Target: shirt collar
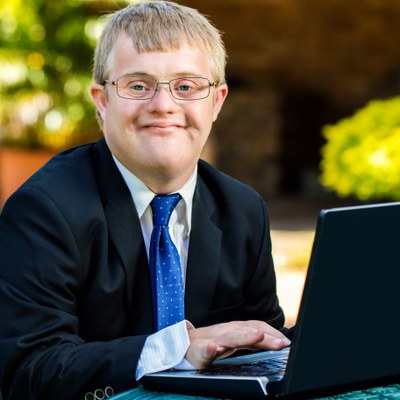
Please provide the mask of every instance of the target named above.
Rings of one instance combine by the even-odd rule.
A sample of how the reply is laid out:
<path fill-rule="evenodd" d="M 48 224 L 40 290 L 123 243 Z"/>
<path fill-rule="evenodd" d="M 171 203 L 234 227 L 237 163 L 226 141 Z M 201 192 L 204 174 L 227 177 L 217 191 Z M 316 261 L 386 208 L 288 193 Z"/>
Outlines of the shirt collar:
<path fill-rule="evenodd" d="M 140 220 L 141 216 L 142 217 L 153 198 L 156 194 L 152 191 L 138 178 L 116 159 L 117 158 L 113 155 L 114 161 L 128 187 L 135 205 Z M 197 165 L 192 175 L 186 183 L 177 191 L 172 193 L 179 193 L 184 201 L 185 209 L 185 217 L 189 233 L 191 229 L 191 219 L 193 198 L 197 180 Z"/>

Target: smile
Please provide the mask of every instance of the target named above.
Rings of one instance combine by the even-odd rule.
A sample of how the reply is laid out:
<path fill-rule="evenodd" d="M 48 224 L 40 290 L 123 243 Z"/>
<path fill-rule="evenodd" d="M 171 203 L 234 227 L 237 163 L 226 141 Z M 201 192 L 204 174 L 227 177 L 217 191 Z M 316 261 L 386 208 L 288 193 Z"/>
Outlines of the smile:
<path fill-rule="evenodd" d="M 159 122 L 155 123 L 145 124 L 142 126 L 146 129 L 157 131 L 161 131 L 159 132 L 165 131 L 165 132 L 179 129 L 183 129 L 185 127 L 182 125 L 169 122 Z"/>
<path fill-rule="evenodd" d="M 144 124 L 145 127 L 152 127 L 161 128 L 178 127 L 183 127 L 182 124 L 174 122 L 168 121 L 156 121 L 158 122 L 153 122 Z"/>

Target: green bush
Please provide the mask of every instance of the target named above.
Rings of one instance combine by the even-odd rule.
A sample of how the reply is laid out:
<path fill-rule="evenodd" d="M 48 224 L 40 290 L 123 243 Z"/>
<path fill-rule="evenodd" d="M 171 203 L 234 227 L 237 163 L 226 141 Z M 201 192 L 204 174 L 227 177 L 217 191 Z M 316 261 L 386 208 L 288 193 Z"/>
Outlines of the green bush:
<path fill-rule="evenodd" d="M 321 182 L 323 186 L 334 191 L 341 197 L 353 196 L 361 200 L 384 199 L 400 200 L 400 96 L 386 100 L 373 100 L 349 117 L 341 120 L 334 125 L 328 125 L 323 128 L 323 134 L 327 142 L 322 148 L 321 177 Z"/>
<path fill-rule="evenodd" d="M 100 135 L 95 120 L 95 114 L 88 90 L 91 80 L 91 67 L 94 47 L 103 23 L 102 16 L 107 12 L 127 4 L 127 0 L 102 0 L 97 1 L 75 0 L 58 1 L 50 0 L 0 0 L 0 138 L 4 144 L 10 144 L 22 147 L 35 147 L 59 149 L 95 139 Z"/>

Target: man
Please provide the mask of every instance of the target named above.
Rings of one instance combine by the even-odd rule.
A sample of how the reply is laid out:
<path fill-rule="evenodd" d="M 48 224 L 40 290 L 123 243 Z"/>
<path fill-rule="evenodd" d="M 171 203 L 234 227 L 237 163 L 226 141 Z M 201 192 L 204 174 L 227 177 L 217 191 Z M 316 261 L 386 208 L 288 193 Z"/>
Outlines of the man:
<path fill-rule="evenodd" d="M 1 388 L 6 399 L 83 399 L 85 393 L 108 389 L 116 393 L 134 387 L 143 374 L 169 368 L 204 368 L 217 358 L 229 356 L 239 348 L 281 349 L 291 343 L 280 331 L 285 320 L 277 298 L 266 207 L 258 194 L 198 158 L 228 93 L 224 75 L 225 51 L 218 31 L 196 11 L 173 3 L 156 1 L 134 4 L 110 16 L 96 51 L 91 91 L 105 139 L 70 150 L 55 157 L 16 192 L 5 205 L 0 220 L 0 283 L 1 331 L 0 344 Z M 160 250 L 153 242 L 153 199 L 164 200 L 171 193 L 176 201 L 164 238 L 178 255 L 177 272 L 171 279 L 184 281 L 184 306 L 175 294 L 167 300 L 184 308 L 174 321 L 160 325 L 163 296 L 157 280 L 159 264 L 152 265 Z"/>

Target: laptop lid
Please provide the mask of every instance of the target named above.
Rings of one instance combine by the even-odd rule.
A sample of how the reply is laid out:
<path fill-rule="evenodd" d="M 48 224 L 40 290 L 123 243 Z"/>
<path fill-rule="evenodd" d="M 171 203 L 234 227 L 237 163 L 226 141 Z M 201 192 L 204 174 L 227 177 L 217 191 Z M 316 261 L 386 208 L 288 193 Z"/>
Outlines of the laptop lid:
<path fill-rule="evenodd" d="M 281 381 L 271 381 L 257 377 L 214 377 L 194 372 L 162 372 L 145 376 L 141 382 L 150 389 L 227 398 L 254 398 L 268 395 L 281 396 L 303 393 L 333 393 L 385 381 L 395 380 L 400 377 L 400 346 L 396 337 L 400 327 L 400 302 L 398 298 L 400 275 L 399 248 L 397 234 L 400 224 L 400 203 L 383 204 L 322 210 L 319 216 L 311 258 L 285 375 Z"/>
<path fill-rule="evenodd" d="M 325 210 L 320 212 L 310 265 L 308 271 L 284 382 L 275 389 L 277 393 L 289 394 L 323 389 L 325 394 L 330 387 L 335 391 L 392 380 L 400 378 L 400 344 L 397 338 L 400 327 L 400 234 L 400 203 L 381 204 Z"/>

